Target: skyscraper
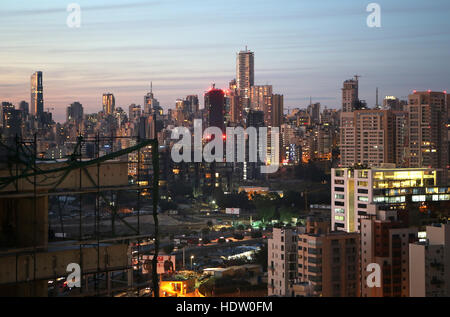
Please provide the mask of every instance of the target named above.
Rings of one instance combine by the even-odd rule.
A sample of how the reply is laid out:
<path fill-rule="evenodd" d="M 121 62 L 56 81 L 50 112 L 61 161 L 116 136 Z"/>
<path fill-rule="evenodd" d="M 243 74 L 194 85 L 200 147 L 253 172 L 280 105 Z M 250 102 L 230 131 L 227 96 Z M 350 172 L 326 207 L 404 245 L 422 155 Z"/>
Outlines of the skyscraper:
<path fill-rule="evenodd" d="M 43 89 L 43 75 L 41 71 L 36 71 L 31 77 L 31 115 L 33 115 L 39 117 L 43 114 L 44 110 Z"/>
<path fill-rule="evenodd" d="M 21 101 L 19 105 L 19 110 L 22 111 L 24 116 L 27 116 L 29 113 L 29 104 L 25 101 Z"/>
<path fill-rule="evenodd" d="M 320 109 L 321 105 L 320 103 L 316 103 L 314 104 L 310 104 L 307 109 L 309 116 L 310 114 L 311 122 L 314 123 L 320 123 Z"/>
<path fill-rule="evenodd" d="M 189 95 L 186 97 L 187 107 L 187 111 L 190 113 L 197 113 L 199 110 L 199 102 L 198 95 Z"/>
<path fill-rule="evenodd" d="M 144 114 L 147 115 L 152 114 L 156 108 L 159 108 L 160 104 L 157 99 L 154 98 L 154 95 L 152 89 L 152 84 L 151 82 L 150 91 L 145 97 L 144 95 Z"/>
<path fill-rule="evenodd" d="M 3 135 L 7 137 L 13 137 L 17 135 L 21 135 L 22 112 L 15 109 L 14 105 L 8 102 L 2 102 L 0 110 L 0 128 L 3 128 Z"/>
<path fill-rule="evenodd" d="M 447 104 L 446 100 L 447 96 L 444 92 L 437 92 L 428 91 L 424 92 L 415 92 L 409 96 L 409 102 L 407 109 L 409 116 L 409 133 L 410 167 L 425 167 L 440 168 L 444 170 L 445 175 L 447 171 L 448 159 L 448 134 L 446 126 L 447 120 Z"/>
<path fill-rule="evenodd" d="M 228 99 L 227 103 L 229 104 L 229 112 L 228 117 L 229 121 L 233 124 L 242 124 L 243 118 L 243 112 L 242 105 L 240 101 L 239 93 L 238 92 L 236 80 L 232 80 L 229 84 L 229 88 L 226 93 L 226 98 Z"/>
<path fill-rule="evenodd" d="M 237 86 L 240 95 L 243 99 L 244 105 L 245 107 L 249 107 L 250 103 L 250 89 L 254 84 L 254 53 L 246 49 L 245 51 L 240 51 L 237 55 L 237 78 L 236 76 L 237 82 Z"/>
<path fill-rule="evenodd" d="M 383 101 L 383 109 L 387 109 L 397 111 L 403 111 L 404 109 L 404 101 L 400 101 L 397 97 L 393 96 L 386 96 Z"/>
<path fill-rule="evenodd" d="M 343 112 L 352 112 L 357 108 L 358 102 L 358 76 L 355 76 L 354 79 L 346 80 L 343 85 L 342 92 L 342 108 Z"/>
<path fill-rule="evenodd" d="M 274 127 L 280 127 L 283 122 L 284 110 L 284 95 L 275 94 L 273 95 L 272 96 L 272 121 L 271 126 Z"/>
<path fill-rule="evenodd" d="M 272 95 L 272 85 L 261 85 L 259 86 L 254 86 L 250 87 L 250 98 L 251 108 L 254 110 L 264 110 L 266 98 L 267 97 Z"/>
<path fill-rule="evenodd" d="M 140 105 L 132 104 L 129 107 L 129 120 L 132 122 L 138 122 L 139 118 L 141 117 L 142 111 L 141 107 Z"/>
<path fill-rule="evenodd" d="M 83 119 L 83 108 L 82 104 L 78 102 L 74 102 L 74 103 L 67 107 L 66 116 L 66 121 L 68 122 L 72 121 L 76 123 L 81 123 Z"/>
<path fill-rule="evenodd" d="M 217 127 L 224 131 L 224 101 L 225 103 L 224 94 L 224 90 L 216 89 L 214 84 L 213 86 L 205 95 L 205 108 L 208 114 L 208 127 Z"/>
<path fill-rule="evenodd" d="M 344 167 L 350 167 L 356 164 L 362 164 L 371 167 L 379 167 L 383 163 L 396 163 L 394 113 L 389 110 L 357 110 L 353 112 L 343 112 L 341 115 L 341 165 Z"/>
<path fill-rule="evenodd" d="M 103 94 L 102 102 L 103 106 L 103 112 L 108 115 L 114 114 L 113 113 L 115 109 L 115 99 L 113 94 L 109 93 L 105 94 Z"/>

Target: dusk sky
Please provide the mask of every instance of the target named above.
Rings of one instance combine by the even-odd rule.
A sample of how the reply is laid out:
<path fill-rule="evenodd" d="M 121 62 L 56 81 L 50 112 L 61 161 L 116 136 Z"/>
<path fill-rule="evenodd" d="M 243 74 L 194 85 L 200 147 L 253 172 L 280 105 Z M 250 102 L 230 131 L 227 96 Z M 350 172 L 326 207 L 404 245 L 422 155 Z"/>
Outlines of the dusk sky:
<path fill-rule="evenodd" d="M 369 106 L 375 105 L 375 89 L 379 86 L 380 96 L 393 95 L 403 99 L 413 90 L 450 90 L 450 1 L 446 0 L 339 0 L 284 0 L 272 1 L 250 0 L 205 1 L 201 0 L 172 0 L 150 1 L 136 0 L 32 1 L 0 0 L 0 101 L 10 101 L 17 105 L 22 100 L 30 101 L 30 75 L 40 69 L 44 74 L 44 96 L 45 108 L 53 108 L 54 120 L 64 121 L 66 105 L 79 100 L 87 113 L 101 111 L 101 95 L 108 91 L 116 96 L 116 105 L 127 111 L 131 103 L 142 104 L 152 80 L 155 96 L 165 109 L 174 108 L 175 100 L 190 94 L 198 94 L 203 105 L 203 92 L 215 81 L 216 86 L 225 88 L 230 80 L 235 78 L 236 53 L 247 45 L 255 54 L 255 84 L 273 84 L 274 92 L 284 94 L 285 108 L 306 107 L 310 98 L 330 108 L 340 108 L 342 82 L 356 74 L 360 75 L 360 98 L 367 100 Z M 366 23 L 367 16 L 366 7 L 371 1 L 381 4 L 381 28 L 369 28 Z M 81 4 L 81 28 L 69 28 L 66 24 L 67 15 L 66 6 L 71 3 Z"/>

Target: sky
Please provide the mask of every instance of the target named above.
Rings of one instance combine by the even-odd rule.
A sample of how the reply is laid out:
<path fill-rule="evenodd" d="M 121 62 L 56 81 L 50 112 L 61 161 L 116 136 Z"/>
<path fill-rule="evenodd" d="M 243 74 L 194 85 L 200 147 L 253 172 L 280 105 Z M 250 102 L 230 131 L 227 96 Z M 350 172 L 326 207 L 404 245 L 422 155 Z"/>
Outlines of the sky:
<path fill-rule="evenodd" d="M 381 28 L 367 27 L 367 5 L 372 1 L 354 0 L 237 0 L 215 1 L 193 0 L 73 0 L 69 1 L 59 0 L 0 0 L 0 101 L 9 101 L 17 105 L 22 100 L 30 101 L 30 75 L 37 70 L 43 71 L 45 108 L 50 108 L 56 121 L 65 121 L 66 106 L 77 100 L 82 103 L 86 113 L 100 112 L 102 93 L 110 92 L 115 95 L 116 105 L 127 111 L 130 104 L 143 104 L 143 99 L 153 81 L 153 93 L 165 109 L 174 108 L 175 100 L 190 94 L 198 94 L 202 101 L 204 92 L 215 82 L 216 87 L 226 88 L 229 81 L 236 77 L 236 53 L 248 46 L 255 54 L 255 84 L 272 84 L 275 93 L 284 94 L 285 109 L 307 106 L 310 99 L 330 108 L 340 108 L 342 82 L 360 74 L 360 98 L 366 100 L 371 107 L 375 104 L 377 86 L 381 97 L 392 95 L 405 99 L 412 90 L 450 90 L 450 0 L 372 0 L 381 6 Z M 69 28 L 66 23 L 69 13 L 66 9 L 72 2 L 81 6 L 81 28 Z"/>

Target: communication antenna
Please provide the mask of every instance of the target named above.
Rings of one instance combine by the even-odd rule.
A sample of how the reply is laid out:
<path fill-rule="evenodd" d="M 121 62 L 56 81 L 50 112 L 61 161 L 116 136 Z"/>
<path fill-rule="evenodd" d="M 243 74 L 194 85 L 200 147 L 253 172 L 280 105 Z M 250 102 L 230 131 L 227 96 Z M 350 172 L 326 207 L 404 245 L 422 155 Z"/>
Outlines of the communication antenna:
<path fill-rule="evenodd" d="M 379 105 L 379 91 L 377 86 L 376 91 L 376 106 L 378 109 Z"/>

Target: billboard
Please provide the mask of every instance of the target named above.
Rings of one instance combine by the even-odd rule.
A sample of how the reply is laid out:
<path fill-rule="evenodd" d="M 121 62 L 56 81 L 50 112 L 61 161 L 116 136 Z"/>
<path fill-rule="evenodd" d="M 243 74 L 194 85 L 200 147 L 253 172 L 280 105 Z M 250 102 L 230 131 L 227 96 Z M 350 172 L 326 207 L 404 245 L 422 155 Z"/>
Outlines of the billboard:
<path fill-rule="evenodd" d="M 166 256 L 158 256 L 157 269 L 157 274 L 171 274 L 175 272 L 176 271 L 175 262 L 175 257 L 174 255 L 168 256 L 164 255 Z M 152 264 L 153 256 L 151 255 L 143 255 L 142 258 L 142 273 L 145 274 L 150 274 L 152 271 Z"/>
<path fill-rule="evenodd" d="M 234 215 L 239 215 L 240 213 L 240 208 L 226 208 L 226 212 L 224 213 Z"/>

